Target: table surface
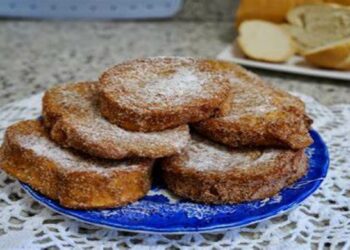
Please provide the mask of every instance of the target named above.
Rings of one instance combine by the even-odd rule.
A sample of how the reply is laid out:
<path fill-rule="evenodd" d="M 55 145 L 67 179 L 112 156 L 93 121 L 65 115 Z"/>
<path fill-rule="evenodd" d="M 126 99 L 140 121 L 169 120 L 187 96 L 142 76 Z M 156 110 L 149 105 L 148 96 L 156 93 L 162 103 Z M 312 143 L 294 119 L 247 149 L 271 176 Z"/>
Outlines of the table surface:
<path fill-rule="evenodd" d="M 26 21 L 0 20 L 0 27 L 0 105 L 21 99 L 34 93 L 42 91 L 53 85 L 58 83 L 97 79 L 100 73 L 106 68 L 127 59 L 145 56 L 169 55 L 186 56 L 214 57 L 233 40 L 232 22 L 226 21 L 185 21 L 181 20 L 171 21 L 125 22 L 100 22 Z M 300 92 L 312 96 L 321 103 L 328 105 L 343 103 L 350 103 L 350 82 L 301 76 L 291 74 L 251 69 L 275 85 L 287 90 Z"/>
<path fill-rule="evenodd" d="M 22 99 L 32 94 L 40 92 L 57 83 L 97 79 L 98 75 L 106 68 L 124 60 L 144 56 L 168 55 L 214 57 L 233 40 L 232 21 L 185 21 L 177 19 L 174 21 L 138 22 L 52 22 L 0 20 L 0 107 L 4 104 Z M 349 127 L 342 124 L 349 124 L 350 110 L 345 114 L 339 106 L 334 106 L 329 110 L 311 103 L 310 108 L 314 111 L 316 126 L 323 134 L 330 147 L 333 162 L 328 180 L 319 192 L 326 195 L 312 196 L 304 206 L 293 213 L 259 225 L 255 230 L 256 232 L 249 241 L 262 246 L 266 246 L 266 239 L 272 235 L 275 239 L 285 239 L 287 246 L 292 246 L 291 234 L 308 239 L 307 245 L 329 246 L 328 238 L 336 245 L 341 239 L 346 240 L 348 236 L 345 223 L 349 217 L 348 210 L 339 211 L 340 206 L 346 207 L 349 192 L 346 168 L 349 160 L 343 156 L 349 154 L 348 139 Z M 273 84 L 287 90 L 303 93 L 311 96 L 325 105 L 344 103 L 350 103 L 350 82 L 301 76 L 291 74 L 251 69 Z M 48 210 L 40 210 L 43 214 L 24 219 L 22 212 L 14 205 L 17 201 L 8 201 L 12 204 L 5 206 L 3 213 L 30 221 L 25 226 L 32 228 L 24 232 L 36 234 L 44 226 L 45 214 L 50 218 L 58 218 L 66 222 L 46 225 L 57 229 L 59 238 L 67 225 L 71 225 L 69 219 L 62 218 Z M 133 245 L 131 238 L 140 241 L 140 235 L 120 232 L 110 233 L 111 243 L 104 238 L 105 233 L 102 229 L 93 236 L 107 244 L 113 245 L 115 241 Z M 237 231 L 227 231 L 224 236 L 211 236 L 214 240 L 224 238 L 231 244 L 247 244 L 245 239 L 251 232 L 251 228 L 243 229 L 243 236 L 239 239 Z M 17 242 L 12 239 L 29 239 L 29 234 L 24 237 L 21 231 L 8 230 L 8 241 L 1 240 L 2 245 Z M 82 224 L 75 223 L 65 235 L 78 235 L 77 242 L 83 241 L 87 245 L 87 240 L 78 233 Z M 29 197 L 23 196 L 21 206 L 25 208 L 32 207 L 32 201 Z M 171 241 L 178 246 L 192 242 L 192 237 L 183 237 L 183 242 Z M 158 242 L 157 235 L 146 235 L 149 244 Z M 293 230 L 286 230 L 284 222 L 292 220 Z M 12 188 L 9 192 L 17 192 L 18 185 L 5 183 Z M 23 108 L 14 107 L 7 112 L 22 112 Z M 0 122 L 4 122 L 9 116 L 5 111 Z M 314 223 L 314 214 L 319 222 Z M 281 223 L 281 228 L 277 228 L 276 223 Z M 8 193 L 2 193 L 2 197 L 7 197 Z M 323 223 L 330 229 L 322 228 Z M 161 240 L 174 240 L 163 237 Z M 101 241 L 92 240 L 91 244 Z M 6 226 L 13 226 L 9 221 Z M 323 235 L 328 235 L 327 240 Z"/>

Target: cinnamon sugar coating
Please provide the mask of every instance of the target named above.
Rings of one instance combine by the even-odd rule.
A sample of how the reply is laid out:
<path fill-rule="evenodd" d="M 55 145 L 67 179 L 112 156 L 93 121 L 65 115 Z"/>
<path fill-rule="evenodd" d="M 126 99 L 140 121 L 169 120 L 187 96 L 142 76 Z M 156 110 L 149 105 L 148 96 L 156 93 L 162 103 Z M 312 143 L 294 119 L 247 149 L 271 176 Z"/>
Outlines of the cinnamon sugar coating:
<path fill-rule="evenodd" d="M 157 132 L 148 133 L 128 131 L 108 122 L 99 112 L 97 89 L 97 83 L 93 82 L 81 82 L 83 83 L 66 84 L 62 84 L 47 91 L 43 98 L 43 116 L 45 124 L 50 130 L 50 135 L 53 140 L 64 147 L 71 147 L 94 156 L 111 159 L 121 159 L 127 157 L 140 157 L 157 158 L 171 155 L 180 152 L 188 143 L 190 137 L 188 126 L 184 125 L 176 128 Z"/>
<path fill-rule="evenodd" d="M 262 146 L 280 146 L 295 149 L 300 149 L 308 146 L 312 143 L 312 139 L 308 131 L 312 121 L 306 114 L 304 104 L 300 99 L 286 92 L 271 86 L 254 74 L 237 65 L 229 63 L 217 61 L 213 61 L 213 67 L 215 72 L 220 75 L 225 75 L 229 80 L 232 91 L 229 108 L 224 115 L 216 116 L 192 125 L 201 134 L 215 141 L 234 147 L 238 147 L 247 146 L 251 147 Z"/>
<path fill-rule="evenodd" d="M 66 207 L 78 209 L 83 209 L 106 208 L 124 205 L 137 200 L 145 195 L 150 188 L 151 182 L 151 175 L 153 160 L 149 159 L 132 159 L 120 161 L 98 159 L 83 155 L 76 152 L 61 148 L 49 139 L 49 136 L 40 121 L 30 120 L 20 122 L 9 127 L 6 131 L 4 141 L 0 151 L 0 166 L 4 171 L 23 182 L 27 183 L 33 188 L 52 199 L 58 200 L 61 205 Z"/>
<path fill-rule="evenodd" d="M 178 57 L 155 57 L 151 58 L 139 59 L 119 64 L 107 70 L 101 75 L 99 88 L 100 92 L 101 112 L 109 121 L 129 130 L 146 132 L 163 130 L 192 122 L 196 122 L 210 117 L 220 110 L 222 105 L 230 93 L 230 89 L 227 80 L 221 76 L 212 74 L 211 64 L 206 60 Z"/>
<path fill-rule="evenodd" d="M 249 149 L 239 150 L 230 148 L 207 140 L 201 137 L 194 135 L 189 146 L 182 154 L 166 158 L 162 162 L 162 175 L 168 188 L 176 194 L 182 197 L 190 199 L 197 202 L 212 203 L 216 204 L 235 203 L 267 198 L 273 196 L 283 188 L 293 183 L 307 172 L 307 158 L 303 150 L 296 151 L 281 149 Z"/>

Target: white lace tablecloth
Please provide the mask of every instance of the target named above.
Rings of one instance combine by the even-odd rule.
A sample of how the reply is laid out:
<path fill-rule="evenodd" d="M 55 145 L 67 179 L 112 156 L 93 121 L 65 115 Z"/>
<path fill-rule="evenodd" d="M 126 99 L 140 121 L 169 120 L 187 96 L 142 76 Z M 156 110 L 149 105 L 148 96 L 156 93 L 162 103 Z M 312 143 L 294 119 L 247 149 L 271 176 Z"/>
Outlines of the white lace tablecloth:
<path fill-rule="evenodd" d="M 36 249 L 48 247 L 83 249 L 124 248 L 134 247 L 163 249 L 171 247 L 220 249 L 245 247 L 249 249 L 257 248 L 280 249 L 309 249 L 313 248 L 350 249 L 350 105 L 338 105 L 328 108 L 320 104 L 310 97 L 299 95 L 306 103 L 308 111 L 314 120 L 313 127 L 321 133 L 329 148 L 331 159 L 330 169 L 327 177 L 317 192 L 306 200 L 301 206 L 288 213 L 269 220 L 246 227 L 213 233 L 177 235 L 169 235 L 129 233 L 100 228 L 75 221 L 53 212 L 34 201 L 21 189 L 19 184 L 1 171 L 0 176 L 0 249 Z M 5 128 L 16 121 L 34 118 L 40 115 L 41 95 L 39 94 L 19 102 L 0 107 L 0 127 L 1 139 Z"/>

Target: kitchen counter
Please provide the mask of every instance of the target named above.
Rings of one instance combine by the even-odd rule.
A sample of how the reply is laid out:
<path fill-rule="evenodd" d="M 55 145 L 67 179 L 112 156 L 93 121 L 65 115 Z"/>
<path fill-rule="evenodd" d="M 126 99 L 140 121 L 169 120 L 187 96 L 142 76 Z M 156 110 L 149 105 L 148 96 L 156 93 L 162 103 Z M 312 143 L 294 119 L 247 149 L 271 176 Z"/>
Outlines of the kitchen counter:
<path fill-rule="evenodd" d="M 0 105 L 24 98 L 34 93 L 40 92 L 57 83 L 70 82 L 85 80 L 95 80 L 105 68 L 127 59 L 145 56 L 169 55 L 214 57 L 233 40 L 232 23 L 228 21 L 217 21 L 203 22 L 193 21 L 185 22 L 183 20 L 171 21 L 127 22 L 53 22 L 1 20 L 0 25 Z M 325 105 L 344 103 L 350 103 L 350 82 L 301 76 L 284 73 L 276 73 L 269 71 L 251 69 L 276 85 L 287 90 L 296 91 L 312 96 Z"/>

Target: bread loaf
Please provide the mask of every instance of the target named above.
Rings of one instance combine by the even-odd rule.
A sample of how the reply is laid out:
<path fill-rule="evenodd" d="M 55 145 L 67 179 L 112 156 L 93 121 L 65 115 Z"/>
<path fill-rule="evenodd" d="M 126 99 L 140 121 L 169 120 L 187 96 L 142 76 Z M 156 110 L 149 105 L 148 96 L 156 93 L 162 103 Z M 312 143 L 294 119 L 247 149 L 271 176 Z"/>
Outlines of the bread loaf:
<path fill-rule="evenodd" d="M 346 5 L 350 5 L 350 0 L 241 0 L 238 8 L 236 14 L 235 23 L 238 28 L 239 24 L 245 20 L 254 19 L 260 19 L 275 22 L 284 22 L 287 12 L 291 9 L 295 7 L 303 4 L 307 4 L 327 2 L 341 4 Z"/>
<path fill-rule="evenodd" d="M 326 0 L 323 2 L 328 3 L 333 3 L 341 5 L 350 5 L 350 0 Z"/>

